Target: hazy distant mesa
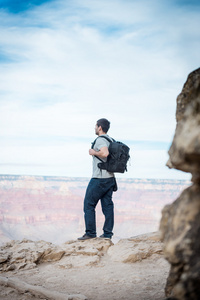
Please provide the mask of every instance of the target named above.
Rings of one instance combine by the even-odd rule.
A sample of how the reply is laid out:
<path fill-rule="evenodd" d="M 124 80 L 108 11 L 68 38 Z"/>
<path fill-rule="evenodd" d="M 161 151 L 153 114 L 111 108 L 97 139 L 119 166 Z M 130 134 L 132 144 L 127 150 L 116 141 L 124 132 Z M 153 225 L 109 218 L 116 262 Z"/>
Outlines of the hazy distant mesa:
<path fill-rule="evenodd" d="M 55 177 L 47 176 L 28 176 L 6 175 L 0 175 L 0 236 L 2 242 L 14 239 L 30 238 L 34 240 L 44 239 L 51 242 L 60 243 L 70 239 L 77 238 L 82 232 L 84 227 L 83 220 L 83 198 L 89 178 L 83 178 Z M 189 181 L 175 180 L 132 179 L 118 179 L 119 191 L 113 195 L 115 206 L 115 233 L 114 238 L 118 240 L 124 238 L 156 230 L 157 231 L 162 207 L 167 203 L 171 203 L 189 183 Z M 98 204 L 97 211 L 97 230 L 100 235 L 103 222 L 103 217 L 100 211 L 101 207 Z"/>

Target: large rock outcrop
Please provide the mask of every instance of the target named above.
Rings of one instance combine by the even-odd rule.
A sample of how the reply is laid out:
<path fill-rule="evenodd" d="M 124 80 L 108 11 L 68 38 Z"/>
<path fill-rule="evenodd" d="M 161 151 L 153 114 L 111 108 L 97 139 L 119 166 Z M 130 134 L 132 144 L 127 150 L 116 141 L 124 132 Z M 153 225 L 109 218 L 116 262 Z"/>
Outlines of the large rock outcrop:
<path fill-rule="evenodd" d="M 69 241 L 60 246 L 57 246 L 51 243 L 43 241 L 33 241 L 24 239 L 23 241 L 12 241 L 6 244 L 0 248 L 0 273 L 11 271 L 17 271 L 21 269 L 29 270 L 35 268 L 39 265 L 45 263 L 59 262 L 59 267 L 67 268 L 89 266 L 97 264 L 100 262 L 100 259 L 103 255 L 113 243 L 108 239 L 99 239 L 89 240 L 88 243 L 82 243 L 82 241 Z"/>
<path fill-rule="evenodd" d="M 89 240 L 87 242 L 75 240 L 69 241 L 59 246 L 43 241 L 33 241 L 29 240 L 17 241 L 11 241 L 0 248 L 0 273 L 11 271 L 15 271 L 16 274 L 18 270 L 29 270 L 35 268 L 39 265 L 46 263 L 58 262 L 60 268 L 81 268 L 85 266 L 95 266 L 101 263 L 101 258 L 107 253 L 112 262 L 133 263 L 143 260 L 156 254 L 162 255 L 162 244 L 159 236 L 157 232 L 126 239 L 122 239 L 115 246 L 110 239 L 105 239 L 97 238 Z"/>
<path fill-rule="evenodd" d="M 173 141 L 169 151 L 169 160 L 167 164 L 170 168 L 174 168 L 186 172 L 192 173 L 192 184 L 188 189 L 184 190 L 178 199 L 170 205 L 165 206 L 162 212 L 162 217 L 160 225 L 161 237 L 164 242 L 164 252 L 165 256 L 171 265 L 171 269 L 168 278 L 165 291 L 167 299 L 188 300 L 196 300 L 200 299 L 200 244 L 199 240 L 200 234 L 200 68 L 189 74 L 189 75 L 181 93 L 177 98 L 177 108 L 176 115 L 177 125 Z"/>
<path fill-rule="evenodd" d="M 162 250 L 163 245 L 157 232 L 121 240 L 114 245 L 110 239 L 97 238 L 84 241 L 72 240 L 60 245 L 56 245 L 43 241 L 33 241 L 27 240 L 10 242 L 0 247 L 0 299 L 7 300 L 22 300 L 39 299 L 62 300 L 66 299 L 77 300 L 83 299 L 100 300 L 104 299 L 115 300 L 119 300 L 123 299 L 132 300 L 134 294 L 134 300 L 148 299 L 151 300 L 158 300 L 163 299 L 164 295 L 163 290 L 169 269 L 169 265 L 164 258 Z"/>

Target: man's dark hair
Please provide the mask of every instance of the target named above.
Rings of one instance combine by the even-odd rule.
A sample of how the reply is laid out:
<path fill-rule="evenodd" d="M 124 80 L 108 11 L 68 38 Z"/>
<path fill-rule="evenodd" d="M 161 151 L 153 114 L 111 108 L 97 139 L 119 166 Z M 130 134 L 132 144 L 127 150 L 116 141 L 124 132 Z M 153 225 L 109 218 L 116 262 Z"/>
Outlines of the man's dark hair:
<path fill-rule="evenodd" d="M 101 126 L 103 131 L 103 132 L 107 133 L 110 127 L 110 123 L 107 119 L 103 118 L 101 120 L 100 118 L 97 122 L 97 125 L 98 127 Z"/>

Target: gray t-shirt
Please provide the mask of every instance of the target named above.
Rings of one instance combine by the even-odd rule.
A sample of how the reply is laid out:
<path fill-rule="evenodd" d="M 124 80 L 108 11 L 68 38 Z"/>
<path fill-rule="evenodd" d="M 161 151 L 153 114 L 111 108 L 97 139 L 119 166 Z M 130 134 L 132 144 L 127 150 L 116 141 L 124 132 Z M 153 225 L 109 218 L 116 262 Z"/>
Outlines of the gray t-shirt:
<path fill-rule="evenodd" d="M 98 166 L 98 163 L 102 162 L 97 158 L 94 155 L 93 157 L 93 171 L 92 178 L 107 178 L 114 177 L 114 174 L 109 172 L 105 170 L 101 170 Z M 109 143 L 110 144 L 105 138 L 98 137 L 96 140 L 93 150 L 98 151 L 103 147 L 109 147 Z M 107 158 L 102 158 L 100 159 L 106 162 L 107 160 Z M 103 135 L 101 136 L 106 136 L 112 140 L 107 134 Z"/>

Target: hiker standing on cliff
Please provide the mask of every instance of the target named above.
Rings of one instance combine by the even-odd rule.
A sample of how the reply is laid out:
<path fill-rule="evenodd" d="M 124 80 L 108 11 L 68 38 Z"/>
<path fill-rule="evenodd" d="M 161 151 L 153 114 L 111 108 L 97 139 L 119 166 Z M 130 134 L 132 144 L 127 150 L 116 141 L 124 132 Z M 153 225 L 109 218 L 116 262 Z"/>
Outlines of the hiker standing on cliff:
<path fill-rule="evenodd" d="M 95 128 L 95 134 L 99 136 L 97 138 L 94 142 L 91 149 L 90 148 L 89 153 L 93 158 L 93 172 L 92 177 L 88 185 L 85 196 L 84 203 L 85 232 L 85 234 L 77 240 L 85 240 L 97 237 L 96 236 L 96 217 L 95 209 L 97 204 L 100 199 L 101 201 L 102 211 L 105 217 L 105 220 L 103 228 L 103 234 L 99 237 L 104 238 L 112 238 L 113 232 L 112 232 L 114 224 L 114 205 L 112 200 L 112 196 L 113 192 L 117 190 L 116 180 L 113 173 L 108 172 L 107 170 L 103 170 L 98 167 L 99 160 L 106 162 L 109 152 L 108 148 L 110 143 L 106 138 L 99 138 L 105 136 L 111 140 L 112 140 L 107 134 L 110 127 L 110 122 L 106 119 L 102 118 L 97 121 Z"/>

